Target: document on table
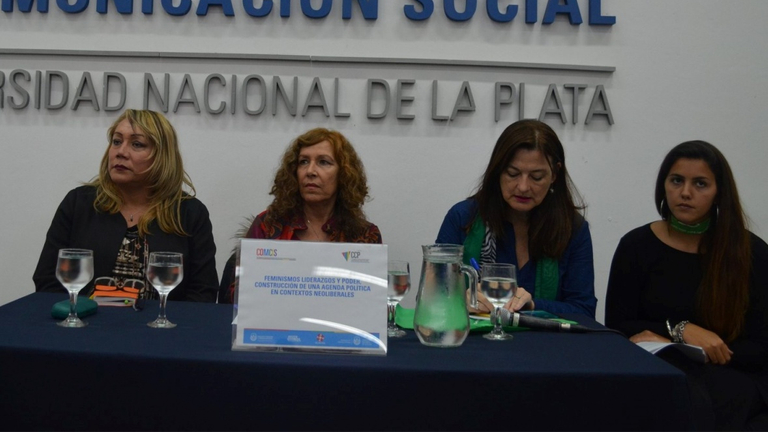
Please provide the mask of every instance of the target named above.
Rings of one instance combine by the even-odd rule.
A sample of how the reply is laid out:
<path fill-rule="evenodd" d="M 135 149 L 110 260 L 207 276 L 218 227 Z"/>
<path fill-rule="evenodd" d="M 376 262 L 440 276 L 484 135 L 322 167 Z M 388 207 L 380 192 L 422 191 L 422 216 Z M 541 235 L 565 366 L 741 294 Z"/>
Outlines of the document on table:
<path fill-rule="evenodd" d="M 653 342 L 639 342 L 636 344 L 649 352 L 655 355 L 663 351 L 670 349 L 677 349 L 692 360 L 702 363 L 707 362 L 707 356 L 705 351 L 699 346 L 677 343 Z"/>

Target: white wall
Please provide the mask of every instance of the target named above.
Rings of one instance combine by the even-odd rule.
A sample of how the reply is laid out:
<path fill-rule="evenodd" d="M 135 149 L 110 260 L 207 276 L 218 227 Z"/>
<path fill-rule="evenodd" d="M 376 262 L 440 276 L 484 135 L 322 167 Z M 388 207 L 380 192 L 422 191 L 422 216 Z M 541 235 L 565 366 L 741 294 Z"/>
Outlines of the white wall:
<path fill-rule="evenodd" d="M 685 0 L 603 1 L 603 13 L 618 18 L 613 27 L 573 26 L 561 17 L 550 26 L 524 24 L 522 1 L 499 2 L 522 5 L 519 15 L 511 24 L 495 24 L 484 13 L 484 1 L 471 21 L 459 24 L 446 19 L 438 0 L 435 14 L 427 21 L 415 23 L 403 17 L 402 6 L 410 1 L 381 0 L 378 21 L 364 21 L 355 7 L 353 20 L 342 21 L 340 1 L 324 21 L 304 18 L 295 0 L 291 18 L 279 18 L 277 9 L 264 19 L 249 18 L 235 1 L 236 17 L 223 17 L 214 9 L 206 16 L 169 17 L 156 2 L 154 15 L 97 13 L 94 5 L 80 15 L 66 15 L 52 3 L 50 13 L 0 12 L 0 70 L 7 75 L 14 69 L 63 71 L 70 76 L 72 94 L 83 71 L 90 71 L 99 90 L 103 71 L 123 72 L 129 83 L 128 107 L 141 108 L 141 80 L 145 71 L 158 78 L 170 72 L 172 100 L 185 73 L 189 73 L 197 87 L 210 74 L 280 76 L 285 84 L 300 76 L 300 107 L 312 77 L 321 77 L 327 97 L 333 99 L 333 77 L 342 82 L 340 110 L 353 113 L 349 119 L 327 118 L 317 110 L 292 118 L 281 105 L 277 114 L 197 114 L 188 104 L 167 115 L 179 132 L 187 170 L 210 211 L 218 248 L 217 261 L 220 273 L 234 243 L 231 238 L 245 216 L 262 211 L 270 201 L 268 193 L 279 156 L 293 137 L 318 124 L 340 130 L 349 137 L 365 161 L 373 200 L 365 207 L 370 220 L 379 225 L 392 255 L 410 260 L 417 276 L 421 263 L 420 245 L 433 242 L 446 209 L 472 192 L 501 130 L 517 118 L 517 106 L 504 110 L 498 124 L 493 119 L 493 86 L 496 81 L 526 82 L 526 117 L 537 117 L 548 84 L 585 83 L 591 87 L 580 98 L 578 125 L 570 123 L 571 94 L 561 93 L 569 115 L 565 126 L 553 115 L 546 119 L 563 140 L 570 174 L 586 201 L 594 245 L 598 318 L 602 319 L 607 276 L 613 251 L 620 237 L 630 229 L 656 219 L 652 195 L 657 166 L 670 147 L 688 139 L 705 139 L 718 146 L 731 161 L 754 232 L 765 238 L 768 233 L 768 201 L 765 196 L 768 124 L 765 120 L 768 70 L 764 47 L 768 39 L 768 1 L 723 2 L 715 0 Z M 64 193 L 95 175 L 106 143 L 105 132 L 117 113 L 97 112 L 84 103 L 78 110 L 11 109 L 7 100 L 0 112 L 2 206 L 0 210 L 0 272 L 3 276 L 0 305 L 34 291 L 31 277 L 51 218 Z M 9 49 L 39 49 L 389 57 L 616 66 L 614 73 L 476 67 L 294 63 L 282 61 L 161 59 L 106 57 L 63 57 L 12 53 Z M 416 120 L 368 120 L 365 115 L 365 82 L 368 78 L 417 80 L 411 93 L 417 100 L 405 108 Z M 462 81 L 470 81 L 478 110 L 449 123 L 430 120 L 431 80 L 440 80 L 440 114 L 450 111 Z M 595 84 L 604 84 L 616 123 L 610 127 L 602 117 L 583 124 Z M 578 1 L 586 20 L 587 0 Z M 17 94 L 4 84 L 5 96 Z"/>

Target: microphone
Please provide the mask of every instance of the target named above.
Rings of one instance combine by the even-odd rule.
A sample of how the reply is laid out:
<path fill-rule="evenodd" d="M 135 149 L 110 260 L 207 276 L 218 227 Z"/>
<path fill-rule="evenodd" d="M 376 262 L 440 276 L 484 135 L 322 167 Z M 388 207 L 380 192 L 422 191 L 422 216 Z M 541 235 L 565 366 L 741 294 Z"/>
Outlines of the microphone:
<path fill-rule="evenodd" d="M 562 323 L 546 319 L 528 316 L 502 308 L 496 308 L 491 314 L 492 323 L 496 318 L 496 311 L 500 311 L 500 322 L 502 326 L 521 327 L 550 331 L 578 333 L 603 332 L 617 332 L 611 329 L 593 329 L 582 325 L 566 323 Z"/>

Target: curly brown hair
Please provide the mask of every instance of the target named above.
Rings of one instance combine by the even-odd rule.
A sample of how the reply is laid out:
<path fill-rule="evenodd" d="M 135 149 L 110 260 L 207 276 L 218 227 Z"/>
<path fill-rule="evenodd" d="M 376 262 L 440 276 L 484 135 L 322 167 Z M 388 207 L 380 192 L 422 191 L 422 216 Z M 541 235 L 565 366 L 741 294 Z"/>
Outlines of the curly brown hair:
<path fill-rule="evenodd" d="M 264 221 L 267 225 L 277 223 L 280 219 L 303 213 L 303 200 L 300 193 L 297 173 L 299 152 L 304 148 L 326 141 L 330 143 L 333 149 L 335 159 L 339 166 L 337 195 L 333 213 L 341 230 L 347 238 L 355 237 L 363 233 L 368 225 L 362 206 L 368 197 L 367 179 L 363 164 L 352 145 L 342 134 L 337 131 L 321 128 L 316 128 L 306 132 L 295 139 L 285 151 L 280 166 L 277 170 L 270 194 L 275 197 L 269 207 Z"/>

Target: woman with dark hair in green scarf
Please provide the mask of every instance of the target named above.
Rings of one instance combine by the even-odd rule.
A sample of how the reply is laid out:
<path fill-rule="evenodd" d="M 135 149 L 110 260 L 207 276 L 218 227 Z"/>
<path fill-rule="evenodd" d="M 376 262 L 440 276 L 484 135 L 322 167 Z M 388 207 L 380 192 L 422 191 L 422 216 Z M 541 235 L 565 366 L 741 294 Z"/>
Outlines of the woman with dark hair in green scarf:
<path fill-rule="evenodd" d="M 507 127 L 498 139 L 487 168 L 476 193 L 467 199 L 453 206 L 446 216 L 439 232 L 436 243 L 464 244 L 464 260 L 468 265 L 472 258 L 480 265 L 496 262 L 514 264 L 517 269 L 518 293 L 504 306 L 512 311 L 537 309 L 553 313 L 579 313 L 594 318 L 597 300 L 594 294 L 594 275 L 592 245 L 588 224 L 579 212 L 583 208 L 574 202 L 574 196 L 578 196 L 566 170 L 563 146 L 554 131 L 547 124 L 534 120 L 521 120 Z M 481 300 L 480 311 L 490 311 L 489 302 Z"/>

